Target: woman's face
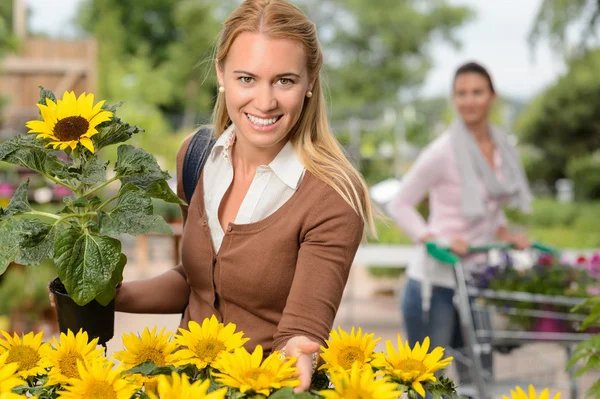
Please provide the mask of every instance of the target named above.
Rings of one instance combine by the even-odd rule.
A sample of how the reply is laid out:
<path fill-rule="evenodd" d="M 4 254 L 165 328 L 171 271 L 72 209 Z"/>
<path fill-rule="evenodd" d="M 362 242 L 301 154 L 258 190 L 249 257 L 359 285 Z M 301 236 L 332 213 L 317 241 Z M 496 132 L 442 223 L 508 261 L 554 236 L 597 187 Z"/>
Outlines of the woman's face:
<path fill-rule="evenodd" d="M 301 114 L 306 94 L 312 87 L 307 68 L 307 58 L 301 45 L 295 41 L 284 39 L 275 39 L 259 33 L 244 32 L 235 39 L 223 64 L 216 67 L 220 85 L 224 87 L 227 111 L 236 128 L 237 140 L 258 148 L 283 147 L 289 132 L 298 120 Z"/>
<path fill-rule="evenodd" d="M 476 124 L 486 121 L 491 107 L 495 99 L 495 95 L 491 90 L 490 85 L 486 77 L 474 72 L 467 72 L 457 76 L 454 82 L 453 101 L 459 114 L 467 125 Z"/>

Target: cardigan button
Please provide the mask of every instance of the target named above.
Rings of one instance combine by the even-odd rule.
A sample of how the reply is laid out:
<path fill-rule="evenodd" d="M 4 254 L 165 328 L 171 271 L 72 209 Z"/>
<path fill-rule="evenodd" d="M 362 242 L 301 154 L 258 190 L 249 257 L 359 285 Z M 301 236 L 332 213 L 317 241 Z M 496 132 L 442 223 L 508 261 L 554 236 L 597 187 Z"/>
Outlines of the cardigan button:
<path fill-rule="evenodd" d="M 228 226 L 227 229 L 228 232 L 231 232 L 232 231 L 232 227 L 230 226 Z"/>

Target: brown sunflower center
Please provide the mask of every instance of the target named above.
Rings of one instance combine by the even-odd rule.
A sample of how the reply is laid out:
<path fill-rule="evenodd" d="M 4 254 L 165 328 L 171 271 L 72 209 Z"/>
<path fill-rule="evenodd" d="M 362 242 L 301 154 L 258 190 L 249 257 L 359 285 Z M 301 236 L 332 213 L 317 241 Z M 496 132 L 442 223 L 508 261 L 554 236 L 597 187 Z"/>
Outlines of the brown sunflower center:
<path fill-rule="evenodd" d="M 137 356 L 136 363 L 139 364 L 149 361 L 153 362 L 157 366 L 166 366 L 166 361 L 163 353 L 155 348 L 146 347 L 139 351 Z"/>
<path fill-rule="evenodd" d="M 222 351 L 226 350 L 225 345 L 220 340 L 216 339 L 203 339 L 205 340 L 200 340 L 194 348 L 193 352 L 203 361 L 209 363 L 215 360 L 218 354 Z"/>
<path fill-rule="evenodd" d="M 413 359 L 404 359 L 399 362 L 395 368 L 402 371 L 407 372 L 414 372 L 419 374 L 417 375 L 425 374 L 427 370 L 423 362 Z"/>
<path fill-rule="evenodd" d="M 53 131 L 55 136 L 61 141 L 67 141 L 78 140 L 81 136 L 87 132 L 89 127 L 89 123 L 86 119 L 81 116 L 70 116 L 59 120 L 56 124 Z"/>
<path fill-rule="evenodd" d="M 108 382 L 104 381 L 94 381 L 89 384 L 85 397 L 91 399 L 117 399 L 117 395 L 113 387 Z"/>
<path fill-rule="evenodd" d="M 33 348 L 29 346 L 23 345 L 15 345 L 9 349 L 9 354 L 7 358 L 6 363 L 10 363 L 14 362 L 19 363 L 19 367 L 18 371 L 27 371 L 35 367 L 41 358 L 38 352 Z"/>
<path fill-rule="evenodd" d="M 348 370 L 352 368 L 352 364 L 356 361 L 360 362 L 361 364 L 365 362 L 365 358 L 364 353 L 360 348 L 354 347 L 348 347 L 341 349 L 337 358 L 339 365 L 345 369 Z"/>
<path fill-rule="evenodd" d="M 63 356 L 59 361 L 59 369 L 62 375 L 68 378 L 79 378 L 79 373 L 77 367 L 77 360 L 83 360 L 83 357 L 79 353 L 73 352 L 69 352 Z"/>
<path fill-rule="evenodd" d="M 275 374 L 270 370 L 266 369 L 254 368 L 248 368 L 243 374 L 244 379 L 256 381 L 260 379 L 258 378 L 264 377 L 269 381 L 275 378 Z"/>

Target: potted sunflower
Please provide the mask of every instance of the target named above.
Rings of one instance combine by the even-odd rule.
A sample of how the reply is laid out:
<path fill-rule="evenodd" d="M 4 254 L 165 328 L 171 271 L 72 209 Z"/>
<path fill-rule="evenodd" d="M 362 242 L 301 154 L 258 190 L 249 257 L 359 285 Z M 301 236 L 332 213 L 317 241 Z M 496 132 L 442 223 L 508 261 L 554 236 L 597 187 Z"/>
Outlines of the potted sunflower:
<path fill-rule="evenodd" d="M 59 323 L 61 331 L 84 329 L 103 344 L 112 337 L 114 321 L 114 299 L 117 285 L 121 282 L 127 257 L 123 254 L 119 237 L 123 234 L 139 235 L 153 232 L 172 235 L 169 225 L 159 216 L 153 214 L 152 198 L 178 204 L 183 203 L 168 186 L 169 174 L 161 169 L 152 155 L 144 150 L 123 143 L 144 130 L 126 123 L 115 115 L 121 103 L 109 106 L 103 101 L 95 103 L 93 94 L 82 94 L 78 97 L 72 92 L 66 92 L 59 101 L 49 89 L 41 88 L 38 106 L 42 119 L 27 122 L 28 134 L 17 136 L 0 144 L 0 160 L 33 170 L 54 184 L 69 190 L 73 194 L 63 198 L 63 207 L 54 213 L 35 210 L 28 201 L 28 180 L 19 184 L 6 208 L 0 207 L 0 274 L 4 273 L 12 262 L 35 267 L 48 258 L 54 260 L 58 277 L 48 285 L 56 298 Z M 116 162 L 111 168 L 97 156 L 100 151 L 111 145 L 118 145 Z M 120 182 L 120 188 L 108 198 L 100 199 L 103 188 L 114 182 Z"/>

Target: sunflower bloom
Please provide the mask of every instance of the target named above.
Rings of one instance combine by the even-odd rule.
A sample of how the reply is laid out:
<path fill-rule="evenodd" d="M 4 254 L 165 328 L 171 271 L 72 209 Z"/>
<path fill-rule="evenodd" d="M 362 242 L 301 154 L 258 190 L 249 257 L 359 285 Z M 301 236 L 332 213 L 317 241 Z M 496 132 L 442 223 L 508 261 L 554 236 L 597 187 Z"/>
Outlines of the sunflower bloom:
<path fill-rule="evenodd" d="M 45 374 L 45 367 L 49 366 L 48 362 L 41 354 L 44 350 L 45 344 L 42 343 L 43 337 L 43 331 L 35 335 L 32 331 L 21 338 L 15 333 L 13 337 L 5 331 L 1 331 L 4 339 L 0 339 L 0 353 L 7 352 L 8 356 L 6 362 L 9 363 L 16 362 L 18 365 L 18 370 L 17 372 L 20 377 L 25 378 L 39 374 Z"/>
<path fill-rule="evenodd" d="M 535 389 L 533 385 L 529 385 L 527 394 L 521 387 L 517 386 L 516 385 L 515 390 L 510 390 L 511 396 L 509 397 L 503 394 L 502 398 L 505 399 L 549 399 L 549 393 L 548 388 L 544 389 L 538 397 Z M 560 399 L 560 391 L 552 399 Z"/>
<path fill-rule="evenodd" d="M 9 352 L 5 352 L 0 355 L 0 399 L 11 399 L 17 397 L 21 397 L 11 392 L 13 388 L 25 384 L 25 383 L 22 379 L 18 377 L 18 372 L 19 364 L 14 362 L 8 362 L 7 360 L 9 356 Z"/>
<path fill-rule="evenodd" d="M 438 381 L 433 373 L 449 365 L 452 361 L 453 357 L 442 359 L 444 352 L 444 348 L 440 347 L 436 347 L 431 353 L 427 353 L 429 349 L 430 343 L 429 337 L 426 337 L 422 346 L 417 342 L 412 350 L 407 341 L 402 346 L 400 335 L 398 335 L 398 351 L 396 351 L 390 340 L 386 341 L 386 349 L 387 353 L 377 353 L 372 365 L 383 370 L 385 374 L 399 380 L 406 385 L 411 385 L 414 390 L 422 396 L 425 396 L 425 391 L 422 383 L 429 381 L 433 382 Z"/>
<path fill-rule="evenodd" d="M 177 345 L 175 342 L 170 342 L 172 335 L 170 332 L 165 333 L 164 327 L 157 335 L 155 326 L 151 332 L 148 328 L 144 329 L 141 336 L 133 334 L 128 335 L 124 334 L 122 338 L 125 350 L 116 352 L 115 356 L 127 370 L 145 362 L 150 361 L 157 366 L 164 366 L 177 363 L 180 357 L 179 352 L 175 352 Z M 155 392 L 156 377 L 142 377 L 141 380 L 146 387 L 147 391 Z"/>
<path fill-rule="evenodd" d="M 380 338 L 374 339 L 374 334 L 363 334 L 361 327 L 355 334 L 354 326 L 349 334 L 338 327 L 339 334 L 334 329 L 330 334 L 330 340 L 326 341 L 327 348 L 321 346 L 321 357 L 326 363 L 321 366 L 320 369 L 326 369 L 340 367 L 347 371 L 351 369 L 353 364 L 357 362 L 360 367 L 372 361 L 375 347 Z"/>
<path fill-rule="evenodd" d="M 216 381 L 230 387 L 238 388 L 243 393 L 250 391 L 268 396 L 273 389 L 278 389 L 284 387 L 296 387 L 301 383 L 296 377 L 297 369 L 293 366 L 296 360 L 293 356 L 282 360 L 278 352 L 273 353 L 263 360 L 263 350 L 261 346 L 257 345 L 252 355 L 243 347 L 235 349 L 234 353 L 223 352 L 216 362 L 212 366 L 220 372 L 213 372 Z"/>
<path fill-rule="evenodd" d="M 158 394 L 160 399 L 224 399 L 227 392 L 227 388 L 222 388 L 207 394 L 210 384 L 210 380 L 198 380 L 191 384 L 188 379 L 187 375 L 173 372 L 171 376 L 159 375 L 158 378 Z M 157 399 L 157 396 L 151 393 L 149 396 L 153 399 Z"/>
<path fill-rule="evenodd" d="M 188 326 L 189 330 L 179 328 L 180 335 L 175 337 L 175 341 L 176 345 L 186 347 L 178 352 L 180 359 L 177 365 L 194 364 L 200 369 L 211 366 L 220 354 L 224 352 L 231 352 L 236 349 L 242 347 L 250 338 L 243 338 L 243 332 L 235 332 L 237 326 L 232 323 L 225 325 L 219 322 L 214 315 L 209 319 L 204 319 L 201 326 L 197 322 L 191 321 Z"/>
<path fill-rule="evenodd" d="M 77 365 L 79 378 L 73 378 L 69 380 L 69 384 L 64 387 L 67 391 L 58 391 L 58 398 L 73 399 L 85 399 L 96 398 L 119 399 L 129 399 L 140 388 L 122 377 L 121 379 L 121 374 L 124 370 L 122 366 L 115 368 L 112 362 L 102 357 L 98 357 L 90 360 L 77 361 Z"/>
<path fill-rule="evenodd" d="M 94 95 L 82 93 L 77 99 L 74 92 L 65 92 L 62 99 L 54 103 L 51 99 L 46 99 L 46 105 L 38 104 L 43 120 L 35 120 L 27 122 L 26 126 L 30 129 L 28 133 L 37 133 L 36 139 L 51 139 L 47 146 L 51 146 L 55 149 L 63 150 L 67 148 L 74 150 L 79 143 L 94 154 L 94 147 L 91 137 L 98 133 L 97 126 L 103 122 L 110 120 L 113 115 L 111 111 L 101 110 L 105 101 L 101 101 L 94 105 Z"/>
<path fill-rule="evenodd" d="M 331 381 L 333 385 L 333 389 L 320 391 L 319 394 L 326 399 L 342 399 L 349 398 L 372 399 L 395 399 L 399 397 L 401 393 L 398 389 L 400 384 L 390 382 L 387 377 L 381 378 L 377 377 L 370 365 L 365 364 L 361 366 L 358 362 L 354 362 L 349 372 L 341 367 L 334 368 L 329 370 Z"/>
<path fill-rule="evenodd" d="M 98 338 L 89 341 L 87 332 L 80 330 L 75 336 L 70 329 L 67 334 L 61 333 L 60 340 L 53 339 L 52 346 L 45 351 L 44 357 L 47 358 L 52 367 L 48 375 L 49 379 L 46 385 L 53 385 L 61 383 L 68 383 L 70 379 L 80 377 L 77 361 L 89 361 L 95 358 L 104 356 L 102 349 L 96 349 Z"/>

